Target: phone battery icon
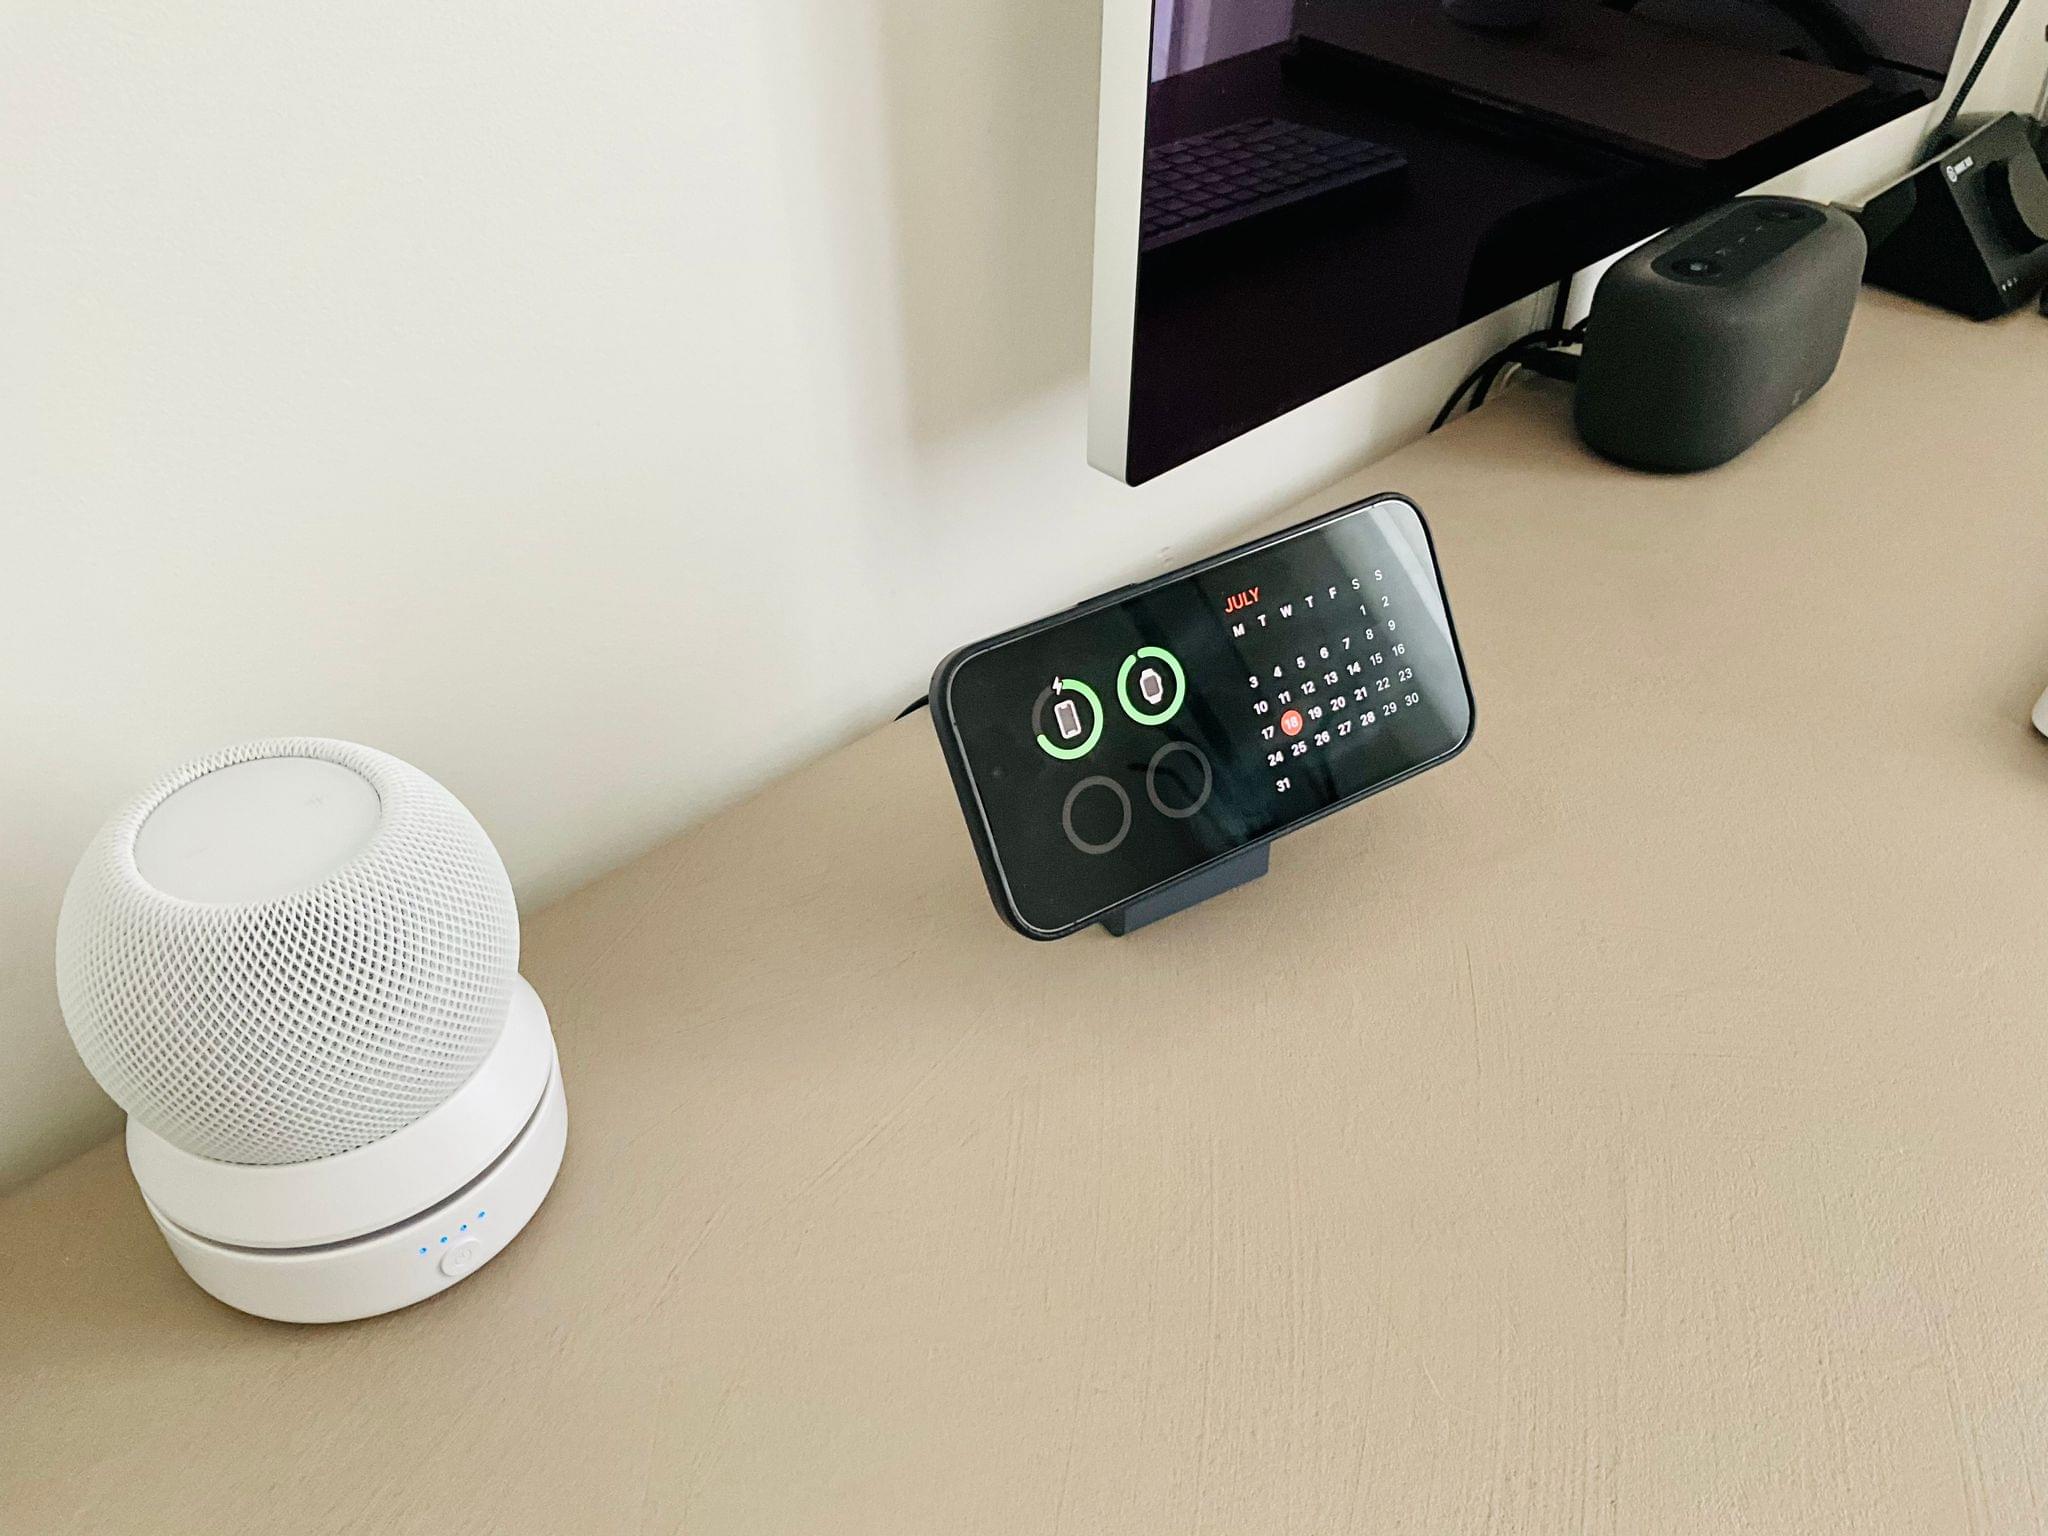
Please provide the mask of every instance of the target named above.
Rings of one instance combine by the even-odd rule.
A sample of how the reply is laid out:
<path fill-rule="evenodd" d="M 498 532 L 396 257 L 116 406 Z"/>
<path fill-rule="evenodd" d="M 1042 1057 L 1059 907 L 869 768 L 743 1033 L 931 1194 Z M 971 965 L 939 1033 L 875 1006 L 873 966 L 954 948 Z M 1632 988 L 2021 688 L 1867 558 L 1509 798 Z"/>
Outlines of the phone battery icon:
<path fill-rule="evenodd" d="M 1077 705 L 1072 699 L 1062 698 L 1054 705 L 1054 717 L 1063 740 L 1072 741 L 1083 735 L 1082 723 Z"/>

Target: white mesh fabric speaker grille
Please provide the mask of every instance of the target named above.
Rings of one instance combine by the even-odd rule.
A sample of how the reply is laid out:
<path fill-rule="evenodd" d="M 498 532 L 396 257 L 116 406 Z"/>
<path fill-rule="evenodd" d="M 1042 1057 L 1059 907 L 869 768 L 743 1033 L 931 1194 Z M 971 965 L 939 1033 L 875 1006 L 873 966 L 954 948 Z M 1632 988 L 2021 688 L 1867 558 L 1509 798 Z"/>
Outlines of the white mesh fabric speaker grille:
<path fill-rule="evenodd" d="M 250 743 L 189 764 L 162 779 L 115 816 L 91 843 L 68 887 L 57 934 L 58 987 L 67 1025 L 87 1068 L 125 1111 L 169 1141 L 201 1156 L 229 1162 L 272 1164 L 306 1161 L 353 1149 L 403 1128 L 445 1100 L 480 1064 L 504 1025 L 518 960 L 518 919 L 506 872 L 488 837 L 458 800 L 430 776 L 387 754 L 340 741 L 290 737 Z M 145 880 L 135 860 L 135 838 L 153 810 L 180 789 L 217 770 L 262 759 L 297 756 L 338 764 L 364 777 L 380 797 L 378 820 L 362 850 L 325 878 L 273 899 L 240 903 L 197 902 L 168 895 Z"/>

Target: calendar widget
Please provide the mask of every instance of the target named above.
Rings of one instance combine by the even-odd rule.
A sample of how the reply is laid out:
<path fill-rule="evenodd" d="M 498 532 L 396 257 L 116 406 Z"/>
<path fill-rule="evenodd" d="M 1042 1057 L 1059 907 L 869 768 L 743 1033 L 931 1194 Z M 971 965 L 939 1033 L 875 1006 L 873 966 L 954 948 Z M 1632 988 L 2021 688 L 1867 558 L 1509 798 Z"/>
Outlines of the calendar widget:
<path fill-rule="evenodd" d="M 1212 862 L 1271 838 L 1453 756 L 1469 738 L 1473 715 L 1468 685 L 1424 522 L 1407 501 L 1390 497 L 1364 503 L 1174 575 L 956 653 L 934 678 L 933 713 L 993 896 L 1011 924 L 1032 937 L 1059 937 Z"/>

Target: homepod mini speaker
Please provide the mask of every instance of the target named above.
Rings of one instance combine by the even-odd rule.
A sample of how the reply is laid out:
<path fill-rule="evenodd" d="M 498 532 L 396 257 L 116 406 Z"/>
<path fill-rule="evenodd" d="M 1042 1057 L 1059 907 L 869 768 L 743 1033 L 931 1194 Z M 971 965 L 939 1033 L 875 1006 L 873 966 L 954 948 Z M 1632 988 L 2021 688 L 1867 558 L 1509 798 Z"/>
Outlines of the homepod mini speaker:
<path fill-rule="evenodd" d="M 1578 434 L 1598 454 L 1633 468 L 1678 472 L 1712 469 L 1749 449 L 1831 381 L 1844 347 L 1864 272 L 1868 244 L 1856 221 L 1838 209 L 1786 197 L 1750 197 L 1731 202 L 1634 250 L 1608 269 L 1594 293 L 1579 372 L 1575 411 Z"/>
<path fill-rule="evenodd" d="M 248 1314 L 294 1322 L 347 1321 L 404 1307 L 456 1284 L 501 1251 L 532 1217 L 553 1183 L 566 1145 L 567 1108 L 547 1012 L 518 972 L 518 918 L 500 856 L 464 805 L 430 776 L 387 754 L 341 741 L 290 737 L 239 745 L 172 771 L 117 812 L 87 848 L 65 895 L 57 936 L 57 983 L 66 1024 L 88 1070 L 127 1113 L 126 1153 L 148 1209 L 182 1267 L 205 1291 Z"/>

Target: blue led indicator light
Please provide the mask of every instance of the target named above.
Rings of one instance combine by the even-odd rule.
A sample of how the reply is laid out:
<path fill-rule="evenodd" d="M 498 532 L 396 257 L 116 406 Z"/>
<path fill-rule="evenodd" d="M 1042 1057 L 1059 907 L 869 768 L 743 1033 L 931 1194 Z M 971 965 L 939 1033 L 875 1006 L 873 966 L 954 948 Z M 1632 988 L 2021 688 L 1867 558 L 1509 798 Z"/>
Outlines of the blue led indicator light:
<path fill-rule="evenodd" d="M 468 1230 L 468 1224 L 464 1223 L 460 1225 L 459 1230 L 465 1232 Z"/>
<path fill-rule="evenodd" d="M 486 1216 L 487 1212 L 481 1209 L 477 1214 L 477 1219 L 481 1220 Z"/>
<path fill-rule="evenodd" d="M 439 1238 L 439 1243 L 443 1245 L 447 1244 L 449 1240 L 447 1236 L 445 1234 Z"/>
<path fill-rule="evenodd" d="M 423 1246 L 419 1250 L 420 1255 L 424 1256 L 428 1251 L 427 1247 Z"/>

